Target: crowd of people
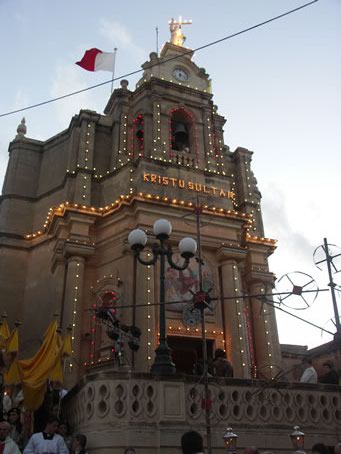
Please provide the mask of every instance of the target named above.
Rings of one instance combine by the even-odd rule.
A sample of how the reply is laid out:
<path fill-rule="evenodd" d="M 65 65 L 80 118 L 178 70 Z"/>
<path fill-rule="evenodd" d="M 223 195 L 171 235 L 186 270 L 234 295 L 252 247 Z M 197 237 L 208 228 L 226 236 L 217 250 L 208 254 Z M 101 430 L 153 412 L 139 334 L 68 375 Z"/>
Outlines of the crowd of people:
<path fill-rule="evenodd" d="M 18 423 L 18 414 L 17 409 L 11 409 L 8 413 L 7 421 L 0 421 L 0 454 L 86 454 L 87 437 L 83 434 L 78 434 L 71 438 L 68 434 L 67 428 L 67 424 L 58 420 L 55 416 L 50 416 L 47 420 L 44 429 L 40 432 L 34 433 L 26 442 L 21 429 L 23 428 Z M 203 438 L 197 431 L 188 431 L 181 436 L 181 446 L 182 454 L 204 454 L 204 449 Z M 311 450 L 311 454 L 341 454 L 341 443 L 338 443 L 332 451 L 329 447 L 322 443 L 316 443 Z M 244 449 L 244 454 L 274 454 L 270 451 L 265 451 L 261 452 L 254 446 L 250 446 Z M 124 450 L 123 454 L 136 454 L 135 448 L 129 447 Z"/>
<path fill-rule="evenodd" d="M 82 454 L 86 454 L 87 437 L 83 434 L 77 434 L 73 437 L 69 436 L 66 423 L 61 421 L 55 416 L 51 416 L 47 418 L 44 429 L 42 431 L 34 433 L 31 437 L 26 437 L 20 419 L 20 410 L 17 408 L 11 408 L 7 414 L 7 420 L 0 421 L 0 454 Z"/>

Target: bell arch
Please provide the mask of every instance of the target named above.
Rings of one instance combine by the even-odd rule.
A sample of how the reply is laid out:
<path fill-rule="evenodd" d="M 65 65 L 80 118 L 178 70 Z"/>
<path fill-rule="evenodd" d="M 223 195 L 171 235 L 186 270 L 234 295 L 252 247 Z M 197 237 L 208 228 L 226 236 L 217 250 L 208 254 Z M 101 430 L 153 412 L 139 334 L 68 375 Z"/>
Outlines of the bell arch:
<path fill-rule="evenodd" d="M 170 156 L 173 157 L 175 153 L 179 153 L 190 156 L 197 162 L 198 149 L 196 129 L 194 118 L 192 112 L 182 107 L 175 107 L 170 110 L 169 119 L 169 132 L 170 136 L 169 140 L 170 146 Z"/>

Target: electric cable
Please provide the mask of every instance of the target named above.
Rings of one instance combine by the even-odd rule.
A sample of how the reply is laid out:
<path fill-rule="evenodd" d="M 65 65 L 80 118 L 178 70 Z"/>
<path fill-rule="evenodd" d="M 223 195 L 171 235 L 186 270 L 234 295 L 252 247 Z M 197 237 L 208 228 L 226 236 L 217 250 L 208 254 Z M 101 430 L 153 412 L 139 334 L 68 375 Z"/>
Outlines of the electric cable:
<path fill-rule="evenodd" d="M 262 302 L 268 305 L 271 305 L 274 309 L 279 310 L 300 320 L 328 334 L 333 335 L 333 333 L 307 320 L 281 308 L 271 301 L 266 299 L 266 297 L 270 297 L 278 295 L 289 295 L 293 292 L 283 292 L 279 293 L 275 293 L 256 295 L 242 295 L 222 298 L 225 300 L 231 300 L 247 298 L 253 298 L 258 299 Z M 161 304 L 158 302 L 154 303 L 145 303 L 134 305 L 130 304 L 126 305 L 125 304 L 117 306 L 117 309 L 138 308 L 148 307 L 153 306 L 158 306 Z M 193 302 L 193 300 L 183 300 L 185 301 L 168 302 L 164 302 L 165 306 L 172 304 L 184 304 Z M 321 292 L 330 291 L 329 289 L 320 289 L 317 291 Z M 307 290 L 301 293 L 306 293 L 315 292 L 315 290 Z M 89 312 L 93 311 L 93 309 L 85 309 L 84 312 Z M 211 298 L 211 300 L 215 300 L 217 298 Z"/>

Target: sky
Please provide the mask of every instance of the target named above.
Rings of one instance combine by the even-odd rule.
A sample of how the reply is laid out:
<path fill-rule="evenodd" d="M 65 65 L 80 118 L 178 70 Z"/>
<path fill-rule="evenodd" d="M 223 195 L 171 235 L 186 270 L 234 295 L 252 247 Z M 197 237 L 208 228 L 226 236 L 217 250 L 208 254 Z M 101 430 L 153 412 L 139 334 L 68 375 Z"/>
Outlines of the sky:
<path fill-rule="evenodd" d="M 270 268 L 279 278 L 287 273 L 298 271 L 312 275 L 320 289 L 327 288 L 328 278 L 326 271 L 319 271 L 313 263 L 313 253 L 326 236 L 329 243 L 341 246 L 340 230 L 341 216 L 339 207 L 341 156 L 340 144 L 341 94 L 341 0 L 320 0 L 311 6 L 277 21 L 195 53 L 194 61 L 211 75 L 215 103 L 227 120 L 225 127 L 225 142 L 233 150 L 240 145 L 254 151 L 252 167 L 263 196 L 262 205 L 266 236 L 278 239 L 278 247 L 270 262 Z M 117 46 L 116 77 L 138 69 L 156 47 L 156 26 L 159 30 L 159 49 L 169 38 L 168 20 L 172 17 L 192 18 L 193 24 L 182 29 L 187 37 L 186 46 L 193 49 L 247 28 L 302 5 L 306 1 L 288 0 L 213 0 L 209 3 L 201 0 L 183 0 L 181 4 L 156 0 L 122 2 L 78 0 L 0 0 L 1 85 L 0 114 L 94 85 L 111 79 L 109 72 L 90 73 L 73 64 L 82 57 L 85 50 L 94 47 L 110 53 Z M 0 179 L 2 183 L 8 160 L 8 144 L 14 137 L 22 116 L 26 118 L 28 137 L 45 140 L 69 126 L 71 118 L 82 109 L 90 109 L 102 113 L 110 94 L 110 83 L 99 88 L 50 104 L 0 119 Z M 313 346 L 332 339 L 320 330 L 285 315 L 277 315 L 280 342 Z M 331 296 L 326 292 L 320 292 L 311 307 L 293 313 L 323 327 L 332 328 L 329 321 L 333 316 Z M 128 78 L 132 90 L 140 75 Z M 283 277 L 277 289 L 284 290 Z M 291 275 L 292 280 L 298 284 L 297 275 Z M 341 284 L 341 277 L 335 276 L 336 283 Z M 337 297 L 341 313 L 341 298 Z"/>

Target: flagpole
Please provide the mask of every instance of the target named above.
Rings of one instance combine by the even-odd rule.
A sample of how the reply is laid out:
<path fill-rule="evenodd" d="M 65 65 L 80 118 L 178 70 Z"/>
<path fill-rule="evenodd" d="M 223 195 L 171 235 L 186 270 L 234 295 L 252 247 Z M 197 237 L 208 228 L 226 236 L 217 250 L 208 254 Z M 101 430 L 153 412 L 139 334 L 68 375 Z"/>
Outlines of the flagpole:
<path fill-rule="evenodd" d="M 112 75 L 111 88 L 111 94 L 113 91 L 113 86 L 115 75 L 115 70 L 116 58 L 117 48 L 114 48 L 113 65 Z"/>
<path fill-rule="evenodd" d="M 159 31 L 157 26 L 156 28 L 156 52 L 158 56 L 159 53 Z"/>

